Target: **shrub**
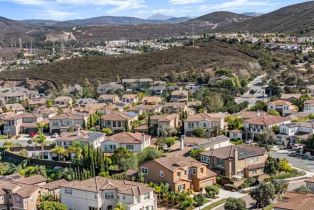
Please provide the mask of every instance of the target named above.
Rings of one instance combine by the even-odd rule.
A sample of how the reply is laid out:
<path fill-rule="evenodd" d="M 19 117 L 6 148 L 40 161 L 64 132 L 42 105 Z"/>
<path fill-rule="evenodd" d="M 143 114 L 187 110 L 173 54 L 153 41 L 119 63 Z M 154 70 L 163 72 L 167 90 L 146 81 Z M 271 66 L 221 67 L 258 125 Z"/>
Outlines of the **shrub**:
<path fill-rule="evenodd" d="M 192 133 L 194 136 L 201 138 L 205 137 L 206 133 L 204 129 L 202 128 L 197 128 L 193 130 Z"/>

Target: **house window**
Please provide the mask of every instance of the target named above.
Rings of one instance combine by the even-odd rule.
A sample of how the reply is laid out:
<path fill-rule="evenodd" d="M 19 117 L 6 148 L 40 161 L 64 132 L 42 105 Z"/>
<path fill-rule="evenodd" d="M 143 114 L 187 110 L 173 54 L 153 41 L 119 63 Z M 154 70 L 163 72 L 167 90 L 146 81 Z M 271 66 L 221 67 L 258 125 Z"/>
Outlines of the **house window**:
<path fill-rule="evenodd" d="M 178 185 L 178 190 L 180 191 L 184 191 L 185 189 L 185 184 L 181 184 L 183 185 Z"/>
<path fill-rule="evenodd" d="M 160 171 L 160 177 L 163 177 L 164 175 L 164 171 Z"/>
<path fill-rule="evenodd" d="M 190 168 L 189 170 L 189 174 L 196 174 L 196 168 Z"/>
<path fill-rule="evenodd" d="M 89 207 L 89 210 L 97 210 L 99 208 L 93 207 Z"/>
<path fill-rule="evenodd" d="M 105 199 L 114 199 L 114 194 L 112 193 L 106 192 L 105 195 Z"/>
<path fill-rule="evenodd" d="M 224 160 L 218 159 L 217 167 L 218 166 L 223 167 L 224 162 L 222 161 Z"/>
<path fill-rule="evenodd" d="M 142 166 L 141 171 L 143 174 L 148 174 L 148 168 L 144 167 L 143 168 Z"/>
<path fill-rule="evenodd" d="M 132 144 L 127 144 L 126 147 L 128 150 L 133 150 L 134 149 L 134 145 Z"/>
<path fill-rule="evenodd" d="M 194 128 L 194 123 L 188 123 L 188 128 Z"/>
<path fill-rule="evenodd" d="M 20 198 L 18 197 L 16 197 L 16 202 L 19 203 L 20 203 Z"/>
<path fill-rule="evenodd" d="M 122 125 L 121 121 L 118 121 L 118 127 L 122 127 Z"/>
<path fill-rule="evenodd" d="M 206 128 L 207 124 L 205 123 L 203 123 L 203 127 Z"/>
<path fill-rule="evenodd" d="M 204 169 L 202 168 L 200 168 L 200 173 L 203 173 L 204 171 Z"/>
<path fill-rule="evenodd" d="M 150 193 L 146 193 L 145 195 L 144 193 L 144 200 L 146 200 L 150 199 Z"/>
<path fill-rule="evenodd" d="M 177 176 L 180 177 L 181 175 L 181 173 L 179 172 L 177 172 Z"/>
<path fill-rule="evenodd" d="M 67 194 L 72 195 L 72 189 L 65 188 L 65 194 Z"/>
<path fill-rule="evenodd" d="M 257 170 L 253 170 L 251 171 L 252 175 L 256 175 L 257 174 Z"/>
<path fill-rule="evenodd" d="M 116 123 L 117 122 L 113 121 L 113 127 L 116 127 Z"/>

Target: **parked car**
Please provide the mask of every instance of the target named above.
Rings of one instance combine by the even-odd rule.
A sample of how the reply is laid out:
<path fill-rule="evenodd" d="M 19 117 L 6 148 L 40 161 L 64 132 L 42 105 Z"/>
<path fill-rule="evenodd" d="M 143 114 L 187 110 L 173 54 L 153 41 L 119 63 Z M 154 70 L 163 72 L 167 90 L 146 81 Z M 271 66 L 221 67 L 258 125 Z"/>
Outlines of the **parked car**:
<path fill-rule="evenodd" d="M 31 132 L 30 134 L 29 132 L 29 137 L 33 138 L 34 137 L 39 133 L 35 132 Z"/>
<path fill-rule="evenodd" d="M 59 136 L 59 134 L 57 133 L 53 133 L 55 134 L 52 134 L 51 138 L 58 138 Z"/>

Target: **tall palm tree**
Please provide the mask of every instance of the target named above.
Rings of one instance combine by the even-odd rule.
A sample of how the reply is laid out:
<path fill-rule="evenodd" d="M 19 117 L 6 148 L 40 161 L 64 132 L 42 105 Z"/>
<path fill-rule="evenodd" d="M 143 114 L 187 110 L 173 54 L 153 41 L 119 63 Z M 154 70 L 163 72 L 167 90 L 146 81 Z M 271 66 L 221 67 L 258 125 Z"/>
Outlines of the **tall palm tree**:
<path fill-rule="evenodd" d="M 75 159 L 78 161 L 80 161 L 82 158 L 83 147 L 81 143 L 82 142 L 76 141 L 72 143 L 67 150 L 69 154 L 70 153 L 74 153 L 75 155 Z"/>
<path fill-rule="evenodd" d="M 114 209 L 115 210 L 126 210 L 126 208 L 122 203 L 118 203 Z"/>
<path fill-rule="evenodd" d="M 44 154 L 43 156 L 44 152 L 43 153 L 44 149 L 44 146 L 46 141 L 46 137 L 42 131 L 40 129 L 39 132 L 37 136 L 33 139 L 34 141 L 35 142 L 41 145 L 41 159 L 44 159 Z"/>
<path fill-rule="evenodd" d="M 64 159 L 67 155 L 67 151 L 64 147 L 60 147 L 58 146 L 54 148 L 50 151 L 53 153 L 57 154 L 59 162 L 60 160 L 61 162 L 61 155 Z"/>

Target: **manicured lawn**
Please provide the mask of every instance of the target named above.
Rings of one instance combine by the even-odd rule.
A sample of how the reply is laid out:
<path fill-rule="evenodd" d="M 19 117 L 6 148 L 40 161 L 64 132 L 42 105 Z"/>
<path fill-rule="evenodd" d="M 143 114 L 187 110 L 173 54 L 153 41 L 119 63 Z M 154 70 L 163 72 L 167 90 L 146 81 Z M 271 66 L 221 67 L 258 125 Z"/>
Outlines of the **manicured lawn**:
<path fill-rule="evenodd" d="M 280 179 L 278 180 L 284 179 L 296 177 L 304 175 L 305 174 L 299 173 L 281 173 L 283 174 L 279 174 L 272 177 L 274 179 Z"/>
<path fill-rule="evenodd" d="M 0 135 L 0 140 L 8 139 L 8 136 L 6 135 Z"/>
<path fill-rule="evenodd" d="M 205 210 L 210 210 L 220 205 L 225 203 L 226 201 L 226 199 L 222 199 L 220 200 L 215 202 L 204 208 L 202 209 Z"/>

